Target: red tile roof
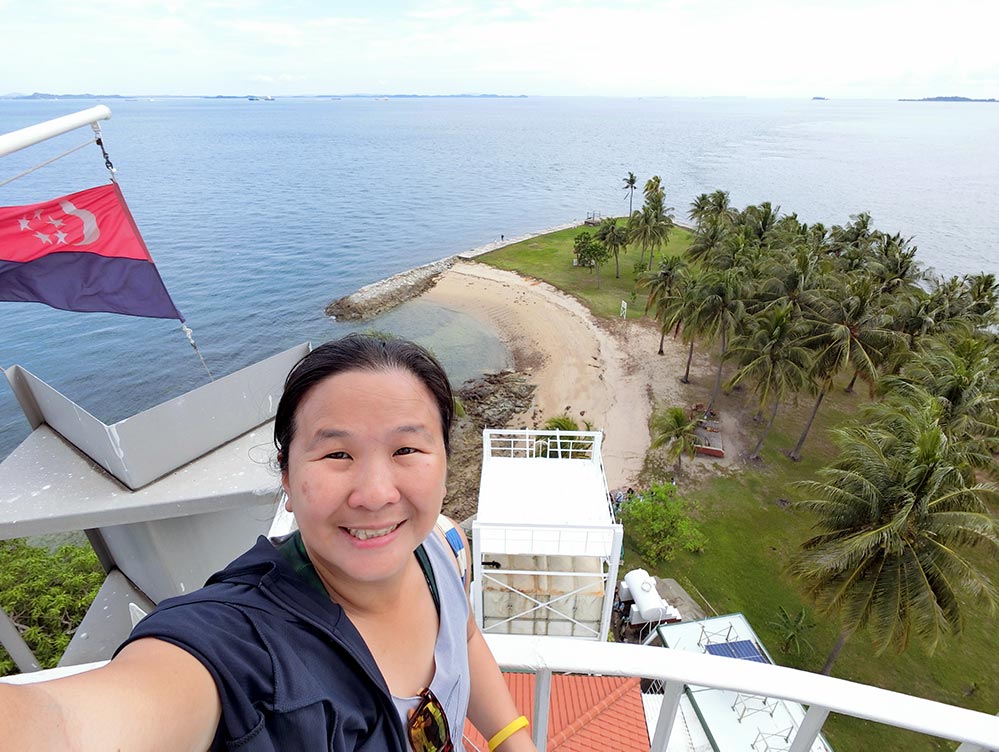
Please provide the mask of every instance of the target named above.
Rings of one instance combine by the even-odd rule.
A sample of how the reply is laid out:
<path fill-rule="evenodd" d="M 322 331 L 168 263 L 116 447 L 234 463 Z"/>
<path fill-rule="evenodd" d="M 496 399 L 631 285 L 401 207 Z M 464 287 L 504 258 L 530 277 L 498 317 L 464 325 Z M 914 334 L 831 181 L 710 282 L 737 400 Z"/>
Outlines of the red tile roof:
<path fill-rule="evenodd" d="M 603 752 L 610 750 L 621 752 L 647 752 L 650 746 L 638 678 L 564 675 L 553 675 L 548 730 L 547 752 Z M 516 705 L 532 722 L 535 678 L 533 674 L 503 673 Z M 487 750 L 486 740 L 466 721 L 467 750 Z"/>

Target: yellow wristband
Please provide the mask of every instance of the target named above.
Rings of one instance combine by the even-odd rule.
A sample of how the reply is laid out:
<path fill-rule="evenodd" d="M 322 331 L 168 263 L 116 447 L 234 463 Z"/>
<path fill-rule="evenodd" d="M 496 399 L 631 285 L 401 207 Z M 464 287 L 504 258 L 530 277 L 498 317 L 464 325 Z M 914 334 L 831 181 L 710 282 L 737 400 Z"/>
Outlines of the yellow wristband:
<path fill-rule="evenodd" d="M 489 752 L 493 752 L 511 736 L 522 728 L 528 727 L 529 723 L 525 716 L 522 715 L 512 721 L 494 735 L 488 742 Z"/>

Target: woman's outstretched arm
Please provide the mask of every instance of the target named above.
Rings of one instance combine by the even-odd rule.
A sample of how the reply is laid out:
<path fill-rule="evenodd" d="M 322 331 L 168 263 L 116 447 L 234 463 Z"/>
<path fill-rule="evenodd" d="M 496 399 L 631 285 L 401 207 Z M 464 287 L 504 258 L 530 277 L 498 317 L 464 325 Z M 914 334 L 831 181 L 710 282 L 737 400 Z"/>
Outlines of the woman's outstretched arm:
<path fill-rule="evenodd" d="M 112 661 L 102 668 L 47 682 L 21 685 L 0 684 L 0 747 L 27 752 L 58 749 L 84 752 L 113 749 L 150 751 L 187 750 L 202 752 L 211 746 L 220 717 L 221 705 L 212 675 L 198 660 L 182 649 L 161 640 L 143 639 L 129 645 Z"/>

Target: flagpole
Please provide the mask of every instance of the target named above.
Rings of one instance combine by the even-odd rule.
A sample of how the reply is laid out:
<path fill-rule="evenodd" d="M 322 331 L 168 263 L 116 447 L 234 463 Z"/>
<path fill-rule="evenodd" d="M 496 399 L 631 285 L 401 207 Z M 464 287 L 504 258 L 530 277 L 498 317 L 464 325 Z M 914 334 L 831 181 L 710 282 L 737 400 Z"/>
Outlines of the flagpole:
<path fill-rule="evenodd" d="M 111 109 L 104 105 L 99 105 L 94 107 L 8 133 L 0 136 L 0 157 L 4 156 L 79 128 L 94 124 L 102 120 L 111 119 Z"/>

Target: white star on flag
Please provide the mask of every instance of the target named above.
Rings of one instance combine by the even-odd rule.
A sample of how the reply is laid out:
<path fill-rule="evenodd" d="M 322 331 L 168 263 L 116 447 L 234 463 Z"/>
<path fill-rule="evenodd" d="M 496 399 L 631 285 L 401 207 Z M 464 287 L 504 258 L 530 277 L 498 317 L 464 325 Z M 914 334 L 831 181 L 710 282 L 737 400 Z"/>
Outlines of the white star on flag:
<path fill-rule="evenodd" d="M 37 237 L 44 244 L 51 244 L 52 242 L 50 236 L 46 234 L 39 231 L 35 233 L 35 237 Z"/>
<path fill-rule="evenodd" d="M 64 224 L 64 221 L 60 219 L 54 218 L 50 216 L 48 219 L 49 224 L 51 224 L 57 228 L 61 228 Z"/>
<path fill-rule="evenodd" d="M 66 240 L 67 234 L 61 231 L 56 231 L 55 235 L 59 244 L 66 244 Z"/>
<path fill-rule="evenodd" d="M 31 229 L 30 224 L 30 220 L 22 217 L 18 220 L 20 225 L 20 230 L 22 231 Z"/>

